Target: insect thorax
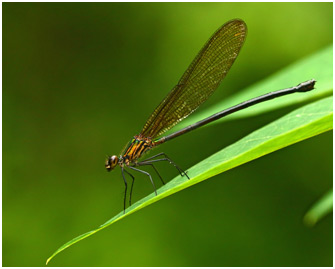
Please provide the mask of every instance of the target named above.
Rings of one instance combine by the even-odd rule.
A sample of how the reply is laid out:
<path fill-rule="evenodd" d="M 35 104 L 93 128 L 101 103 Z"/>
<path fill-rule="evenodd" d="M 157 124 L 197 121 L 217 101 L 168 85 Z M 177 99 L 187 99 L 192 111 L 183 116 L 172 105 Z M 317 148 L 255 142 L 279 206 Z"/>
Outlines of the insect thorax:
<path fill-rule="evenodd" d="M 140 136 L 136 136 L 131 140 L 126 148 L 122 154 L 122 162 L 127 165 L 133 163 L 138 159 L 146 152 L 152 148 L 154 146 L 152 141 L 151 139 L 138 135 Z"/>

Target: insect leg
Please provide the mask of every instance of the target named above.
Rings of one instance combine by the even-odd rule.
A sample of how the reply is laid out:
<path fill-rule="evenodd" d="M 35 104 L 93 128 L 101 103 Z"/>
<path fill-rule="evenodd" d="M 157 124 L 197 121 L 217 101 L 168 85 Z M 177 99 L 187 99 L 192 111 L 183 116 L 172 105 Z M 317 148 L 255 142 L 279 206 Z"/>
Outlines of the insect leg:
<path fill-rule="evenodd" d="M 135 168 L 131 166 L 128 166 L 129 168 L 134 170 L 145 174 L 149 177 L 154 189 L 156 195 L 157 195 L 157 191 L 154 183 L 150 174 L 149 173 L 139 169 Z"/>
<path fill-rule="evenodd" d="M 124 170 L 132 179 L 132 183 L 130 191 L 129 204 L 130 207 L 131 205 L 132 194 L 134 182 L 135 179 L 133 175 L 128 172 L 128 171 L 124 169 Z"/>
<path fill-rule="evenodd" d="M 149 162 L 145 162 L 146 161 L 142 162 L 138 162 L 137 165 L 139 166 L 143 166 L 148 165 L 152 166 L 155 171 L 159 177 L 163 185 L 165 185 L 165 183 L 158 171 L 154 165 Z"/>
<path fill-rule="evenodd" d="M 126 203 L 127 188 L 127 183 L 124 173 L 124 167 L 121 167 L 122 176 L 124 180 L 125 186 L 124 201 L 124 213 L 125 215 Z"/>
<path fill-rule="evenodd" d="M 186 172 L 183 170 L 170 159 L 166 154 L 162 152 L 147 159 L 141 162 L 142 163 L 146 163 L 148 164 L 153 163 L 159 161 L 167 161 L 171 164 L 177 169 L 181 176 L 185 176 L 184 175 L 189 179 L 189 178 Z M 160 159 L 152 160 L 153 159 L 160 156 L 164 156 L 165 158 Z"/>

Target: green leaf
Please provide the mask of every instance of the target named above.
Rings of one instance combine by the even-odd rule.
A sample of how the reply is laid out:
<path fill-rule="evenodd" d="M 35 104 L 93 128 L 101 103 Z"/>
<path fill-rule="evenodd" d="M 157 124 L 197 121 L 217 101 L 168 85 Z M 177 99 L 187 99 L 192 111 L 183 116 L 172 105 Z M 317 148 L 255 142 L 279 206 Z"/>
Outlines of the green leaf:
<path fill-rule="evenodd" d="M 122 211 L 117 215 L 96 229 L 79 236 L 60 247 L 47 261 L 47 263 L 56 255 L 73 244 L 105 228 L 115 222 L 149 205 L 177 192 L 218 174 L 282 148 L 314 136 L 332 129 L 332 116 L 333 112 L 332 105 L 332 96 L 305 106 L 294 111 L 266 126 L 254 132 L 235 143 L 220 151 L 194 166 L 188 170 L 188 175 L 192 179 L 188 180 L 184 177 L 178 176 L 158 190 L 158 196 L 153 193 L 137 202 L 127 209 L 124 215 Z"/>
<path fill-rule="evenodd" d="M 326 215 L 332 211 L 333 207 L 333 190 L 330 190 L 313 205 L 305 215 L 303 220 L 304 222 L 307 226 L 313 226 L 321 219 Z"/>
<path fill-rule="evenodd" d="M 295 86 L 302 82 L 312 79 L 316 80 L 315 90 L 308 94 L 298 93 L 286 96 L 248 108 L 216 121 L 211 124 L 216 124 L 222 121 L 252 116 L 298 103 L 315 100 L 321 97 L 332 95 L 333 83 L 333 49 L 332 45 L 320 51 L 287 67 L 263 80 L 228 98 L 226 98 L 217 104 L 205 110 L 200 111 L 181 122 L 178 126 L 172 129 L 169 133 L 187 126 L 212 115 L 224 109 L 269 92 L 291 87 Z M 225 87 L 223 82 L 221 87 Z"/>

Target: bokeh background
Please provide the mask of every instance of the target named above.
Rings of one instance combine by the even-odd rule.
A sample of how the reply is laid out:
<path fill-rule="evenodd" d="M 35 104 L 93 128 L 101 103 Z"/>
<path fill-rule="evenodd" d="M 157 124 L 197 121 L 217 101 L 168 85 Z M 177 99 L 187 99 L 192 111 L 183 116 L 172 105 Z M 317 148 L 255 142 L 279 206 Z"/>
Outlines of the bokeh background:
<path fill-rule="evenodd" d="M 146 119 L 161 100 L 176 83 L 203 44 L 217 28 L 230 19 L 243 18 L 248 26 L 248 38 L 238 58 L 221 87 L 203 107 L 207 107 L 230 95 L 319 50 L 332 43 L 333 24 L 332 3 L 3 3 L 3 234 L 3 266 L 43 266 L 47 258 L 61 245 L 71 239 L 100 225 L 122 210 L 124 186 L 119 169 L 108 174 L 103 167 L 106 154 L 119 154 L 125 144 L 140 131 Z M 122 220 L 68 249 L 51 261 L 50 266 L 332 266 L 332 218 L 330 214 L 313 228 L 306 227 L 302 221 L 303 215 L 313 203 L 332 187 L 332 131 L 284 149 L 217 176 L 160 201 Z M 290 107 L 248 119 L 229 121 L 198 130 L 161 146 L 159 151 L 164 151 L 185 169 L 259 128 L 296 108 Z M 139 176 L 134 191 L 134 200 L 138 200 L 153 191 L 146 177 Z M 165 179 L 172 179 L 177 172 L 168 165 L 162 164 L 158 166 Z"/>

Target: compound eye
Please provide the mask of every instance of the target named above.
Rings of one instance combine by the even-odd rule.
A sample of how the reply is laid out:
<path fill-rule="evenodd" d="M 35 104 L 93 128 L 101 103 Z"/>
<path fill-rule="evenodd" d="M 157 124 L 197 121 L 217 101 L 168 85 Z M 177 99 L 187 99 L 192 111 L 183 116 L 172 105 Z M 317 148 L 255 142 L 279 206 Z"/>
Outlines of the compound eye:
<path fill-rule="evenodd" d="M 114 168 L 118 163 L 118 157 L 114 155 L 110 157 L 111 163 Z"/>
<path fill-rule="evenodd" d="M 116 166 L 117 166 L 119 162 L 119 158 L 117 156 L 113 155 L 114 156 L 109 156 L 105 163 L 105 168 L 106 166 L 107 171 L 110 171 L 114 169 L 115 167 Z"/>
<path fill-rule="evenodd" d="M 109 156 L 105 163 L 105 169 L 106 167 L 107 171 L 111 171 L 112 170 L 117 166 L 118 162 L 118 160 L 119 160 L 117 156 L 113 155 L 114 156 Z"/>

